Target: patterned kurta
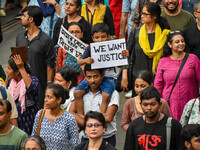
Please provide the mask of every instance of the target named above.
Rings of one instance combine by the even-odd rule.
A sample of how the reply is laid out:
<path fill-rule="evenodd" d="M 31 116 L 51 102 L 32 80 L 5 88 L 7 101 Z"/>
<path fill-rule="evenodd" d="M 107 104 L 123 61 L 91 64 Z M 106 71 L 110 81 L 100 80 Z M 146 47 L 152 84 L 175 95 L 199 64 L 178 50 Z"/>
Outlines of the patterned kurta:
<path fill-rule="evenodd" d="M 49 119 L 44 116 L 41 125 L 40 135 L 44 140 L 47 147 L 47 150 L 70 150 L 70 146 L 71 148 L 71 150 L 74 150 L 74 147 L 79 144 L 78 127 L 75 119 L 74 116 L 66 111 L 64 111 L 64 112 L 60 117 L 55 119 L 53 123 L 50 122 Z M 37 128 L 39 120 L 40 112 L 39 110 L 35 118 L 32 135 L 35 135 L 37 131 Z"/>

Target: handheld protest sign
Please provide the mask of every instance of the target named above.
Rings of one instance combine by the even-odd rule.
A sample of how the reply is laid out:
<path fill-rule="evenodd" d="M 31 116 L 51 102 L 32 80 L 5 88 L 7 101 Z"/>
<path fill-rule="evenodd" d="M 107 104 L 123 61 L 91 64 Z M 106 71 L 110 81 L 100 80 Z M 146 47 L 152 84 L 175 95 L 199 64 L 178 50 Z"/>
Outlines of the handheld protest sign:
<path fill-rule="evenodd" d="M 70 54 L 76 58 L 78 58 L 78 56 L 82 56 L 84 51 L 85 51 L 86 46 L 87 47 L 85 43 L 84 43 L 69 32 L 62 26 L 61 27 L 61 28 L 58 40 L 58 45 L 62 47 L 64 49 Z"/>
<path fill-rule="evenodd" d="M 20 46 L 22 47 L 11 47 L 12 58 L 14 55 L 20 55 L 21 58 L 23 62 L 27 62 L 28 60 L 27 51 L 25 46 Z"/>
<path fill-rule="evenodd" d="M 116 40 L 112 40 L 103 42 L 93 43 L 90 44 L 91 52 L 91 56 L 94 60 L 94 63 L 91 64 L 91 67 L 92 69 L 105 68 L 119 66 L 127 65 L 128 63 L 128 62 L 127 58 L 122 56 L 121 54 L 122 50 L 126 50 L 126 46 L 125 39 L 120 39 Z"/>

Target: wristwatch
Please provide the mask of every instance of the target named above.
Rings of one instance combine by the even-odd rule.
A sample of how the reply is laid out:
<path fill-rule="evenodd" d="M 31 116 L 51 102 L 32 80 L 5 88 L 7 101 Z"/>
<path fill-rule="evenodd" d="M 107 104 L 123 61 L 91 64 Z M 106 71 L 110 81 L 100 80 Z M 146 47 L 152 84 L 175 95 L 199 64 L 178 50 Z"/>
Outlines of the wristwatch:
<path fill-rule="evenodd" d="M 56 2 L 52 5 L 55 7 L 57 7 L 58 3 Z"/>

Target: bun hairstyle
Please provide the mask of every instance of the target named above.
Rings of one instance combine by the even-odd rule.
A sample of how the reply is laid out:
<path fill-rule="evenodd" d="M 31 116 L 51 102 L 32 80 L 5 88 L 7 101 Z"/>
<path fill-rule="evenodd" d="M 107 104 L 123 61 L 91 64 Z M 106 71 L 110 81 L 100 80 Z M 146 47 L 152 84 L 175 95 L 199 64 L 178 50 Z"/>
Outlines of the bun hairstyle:
<path fill-rule="evenodd" d="M 53 91 L 53 93 L 57 100 L 58 99 L 61 97 L 62 99 L 61 104 L 64 104 L 67 98 L 68 100 L 69 96 L 69 91 L 63 88 L 61 85 L 57 84 L 52 84 L 48 86 L 47 85 L 46 91 L 48 89 L 52 89 Z"/>

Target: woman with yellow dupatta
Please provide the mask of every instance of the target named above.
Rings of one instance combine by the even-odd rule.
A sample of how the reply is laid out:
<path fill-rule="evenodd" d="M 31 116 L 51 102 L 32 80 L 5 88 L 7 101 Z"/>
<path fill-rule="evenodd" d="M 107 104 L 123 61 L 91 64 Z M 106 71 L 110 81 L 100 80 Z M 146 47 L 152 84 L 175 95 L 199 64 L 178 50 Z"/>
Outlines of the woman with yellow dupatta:
<path fill-rule="evenodd" d="M 100 3 L 100 0 L 84 0 L 85 4 L 82 5 L 80 11 L 80 15 L 87 21 L 88 21 L 91 26 L 91 27 L 96 24 L 99 23 L 104 23 L 108 25 L 109 29 L 109 34 L 110 39 L 114 39 L 116 38 L 115 33 L 115 29 L 114 25 L 113 16 L 111 11 L 109 7 Z"/>
<path fill-rule="evenodd" d="M 169 28 L 170 28 L 168 23 L 166 19 L 160 16 L 161 12 L 161 9 L 159 5 L 155 3 L 149 2 L 147 2 L 144 6 L 141 13 L 141 18 L 144 25 L 140 28 L 136 28 L 131 31 L 130 35 L 128 40 L 127 47 L 128 50 L 124 50 L 122 53 L 123 56 L 129 56 L 129 65 L 123 67 L 122 76 L 121 88 L 125 91 L 126 90 L 132 90 L 127 88 L 129 84 L 134 85 L 132 86 L 133 88 L 135 83 L 128 83 L 128 69 L 132 70 L 131 77 L 132 75 L 131 79 L 134 81 L 135 76 L 139 70 L 147 70 L 155 74 L 157 69 L 158 63 L 163 54 L 163 47 L 170 31 Z M 134 88 L 133 90 L 132 96 L 135 96 Z"/>

